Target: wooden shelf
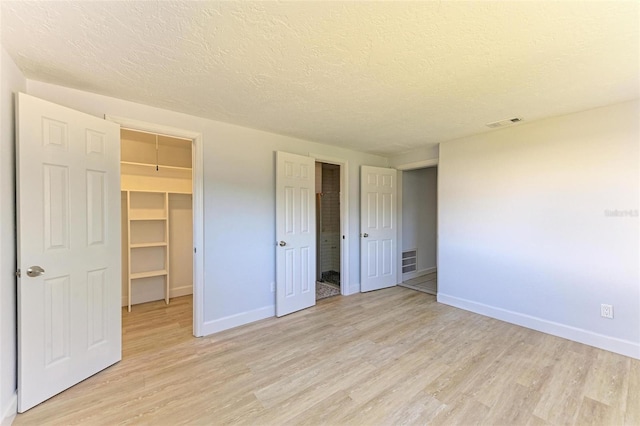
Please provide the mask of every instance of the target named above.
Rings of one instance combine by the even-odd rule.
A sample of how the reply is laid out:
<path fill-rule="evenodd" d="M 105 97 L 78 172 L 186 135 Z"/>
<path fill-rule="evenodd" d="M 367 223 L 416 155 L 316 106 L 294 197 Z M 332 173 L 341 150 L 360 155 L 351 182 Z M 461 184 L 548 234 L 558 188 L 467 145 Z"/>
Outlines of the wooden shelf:
<path fill-rule="evenodd" d="M 128 222 L 128 274 L 128 310 L 131 311 L 131 295 L 132 281 L 143 278 L 160 277 L 165 276 L 164 290 L 166 303 L 169 303 L 170 278 L 169 271 L 169 196 L 167 191 L 129 190 L 125 191 L 127 200 Z M 164 258 L 162 263 L 151 261 L 154 257 L 160 255 Z M 147 269 L 160 268 L 143 272 L 133 272 L 133 270 Z M 136 241 L 132 242 L 132 231 L 136 233 Z M 162 237 L 156 233 L 162 228 Z M 148 226 L 154 222 L 153 230 Z"/>
<path fill-rule="evenodd" d="M 120 192 L 127 193 L 125 192 L 134 193 L 160 193 L 165 194 L 163 193 L 174 194 L 192 194 L 192 192 L 190 191 L 176 191 L 172 190 L 168 191 L 158 190 L 148 190 L 130 189 L 126 189 L 122 188 Z"/>
<path fill-rule="evenodd" d="M 159 192 L 192 193 L 192 169 L 187 167 L 160 165 L 157 171 L 155 164 L 140 163 L 125 161 L 121 161 L 121 189 L 133 192 Z M 162 188 L 164 191 L 159 191 L 155 188 Z"/>
<path fill-rule="evenodd" d="M 130 276 L 131 279 L 137 279 L 153 277 L 160 276 L 168 275 L 168 271 L 163 269 L 163 270 L 148 271 L 135 273 L 131 273 Z"/>
<path fill-rule="evenodd" d="M 120 161 L 121 165 L 126 165 L 140 167 L 156 169 L 156 164 L 142 163 L 126 161 Z M 165 165 L 159 164 L 158 166 L 157 164 L 158 169 L 183 170 L 186 171 L 192 171 L 192 168 L 188 167 L 184 167 Z"/>
<path fill-rule="evenodd" d="M 134 243 L 130 244 L 130 248 L 139 248 L 158 247 L 166 247 L 168 244 L 165 242 L 150 242 L 148 243 Z"/>

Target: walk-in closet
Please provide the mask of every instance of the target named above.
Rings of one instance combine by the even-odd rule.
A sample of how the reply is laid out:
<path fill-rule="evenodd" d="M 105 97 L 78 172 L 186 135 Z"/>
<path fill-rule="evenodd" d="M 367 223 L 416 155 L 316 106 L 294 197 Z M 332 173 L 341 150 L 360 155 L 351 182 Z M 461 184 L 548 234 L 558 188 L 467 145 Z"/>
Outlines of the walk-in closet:
<path fill-rule="evenodd" d="M 122 260 L 122 305 L 130 312 L 135 309 L 137 304 L 160 300 L 170 303 L 172 298 L 191 295 L 193 286 L 193 221 L 192 198 L 192 141 L 155 134 L 123 129 L 121 134 Z"/>

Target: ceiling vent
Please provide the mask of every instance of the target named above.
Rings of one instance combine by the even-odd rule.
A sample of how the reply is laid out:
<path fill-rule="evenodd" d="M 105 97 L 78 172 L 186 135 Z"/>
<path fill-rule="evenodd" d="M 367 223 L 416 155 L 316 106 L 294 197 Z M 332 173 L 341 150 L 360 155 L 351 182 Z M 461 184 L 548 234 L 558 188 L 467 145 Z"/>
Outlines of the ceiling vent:
<path fill-rule="evenodd" d="M 524 119 L 520 117 L 515 117 L 507 119 L 506 119 L 494 122 L 488 123 L 485 125 L 490 128 L 495 128 L 502 127 L 515 124 L 520 122 Z"/>

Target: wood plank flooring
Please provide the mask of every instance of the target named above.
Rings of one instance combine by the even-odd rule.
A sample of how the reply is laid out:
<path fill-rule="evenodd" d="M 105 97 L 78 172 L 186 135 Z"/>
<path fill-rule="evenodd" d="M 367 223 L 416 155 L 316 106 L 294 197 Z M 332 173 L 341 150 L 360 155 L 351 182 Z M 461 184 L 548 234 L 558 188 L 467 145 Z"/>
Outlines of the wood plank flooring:
<path fill-rule="evenodd" d="M 271 318 L 201 339 L 191 337 L 191 297 L 173 299 L 168 307 L 162 302 L 135 306 L 132 313 L 123 312 L 123 361 L 17 417 L 14 424 L 81 424 L 85 425 L 140 424 L 204 424 L 281 425 L 285 424 L 380 425 L 402 424 L 587 425 L 640 425 L 640 361 L 435 303 L 435 296 L 397 287 L 374 292 L 322 300 L 314 307 L 279 319 Z"/>
<path fill-rule="evenodd" d="M 437 272 L 432 272 L 427 274 L 405 281 L 399 285 L 404 287 L 434 295 L 437 295 Z"/>

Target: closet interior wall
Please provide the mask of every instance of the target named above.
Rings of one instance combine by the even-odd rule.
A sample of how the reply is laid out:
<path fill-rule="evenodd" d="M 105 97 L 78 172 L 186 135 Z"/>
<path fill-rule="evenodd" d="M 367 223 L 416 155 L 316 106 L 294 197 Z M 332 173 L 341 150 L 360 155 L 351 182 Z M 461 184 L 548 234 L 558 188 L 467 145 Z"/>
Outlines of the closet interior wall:
<path fill-rule="evenodd" d="M 122 307 L 163 299 L 169 304 L 170 298 L 193 294 L 193 222 L 192 199 L 192 141 L 124 129 L 121 132 L 121 186 L 122 224 Z"/>

